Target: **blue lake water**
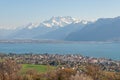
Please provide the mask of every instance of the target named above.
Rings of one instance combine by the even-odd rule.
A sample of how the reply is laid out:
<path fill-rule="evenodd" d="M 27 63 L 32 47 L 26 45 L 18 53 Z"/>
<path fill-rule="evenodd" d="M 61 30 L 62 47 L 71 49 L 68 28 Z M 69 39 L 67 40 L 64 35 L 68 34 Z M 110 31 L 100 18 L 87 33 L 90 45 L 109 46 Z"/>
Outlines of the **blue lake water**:
<path fill-rule="evenodd" d="M 90 43 L 0 43 L 0 52 L 5 53 L 43 53 L 58 54 L 80 54 L 84 56 L 97 57 L 102 57 L 115 59 L 120 60 L 120 43 L 92 43 L 94 44 Z"/>

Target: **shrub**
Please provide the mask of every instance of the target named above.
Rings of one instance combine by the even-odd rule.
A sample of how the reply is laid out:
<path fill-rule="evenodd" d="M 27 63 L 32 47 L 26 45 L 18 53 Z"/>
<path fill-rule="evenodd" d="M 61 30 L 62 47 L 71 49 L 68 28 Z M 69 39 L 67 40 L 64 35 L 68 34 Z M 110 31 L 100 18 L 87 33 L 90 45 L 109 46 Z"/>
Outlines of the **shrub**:
<path fill-rule="evenodd" d="M 16 63 L 15 61 L 11 60 L 7 60 L 0 62 L 0 80 L 14 80 L 18 79 L 19 80 L 18 77 L 20 78 L 20 75 L 19 77 L 18 73 L 20 70 L 21 66 Z"/>

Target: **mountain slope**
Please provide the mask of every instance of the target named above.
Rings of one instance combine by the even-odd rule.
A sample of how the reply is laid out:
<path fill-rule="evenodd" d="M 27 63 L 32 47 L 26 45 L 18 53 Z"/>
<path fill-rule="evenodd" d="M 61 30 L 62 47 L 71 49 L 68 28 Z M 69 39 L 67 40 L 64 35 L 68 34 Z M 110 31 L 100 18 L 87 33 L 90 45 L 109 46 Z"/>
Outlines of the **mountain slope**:
<path fill-rule="evenodd" d="M 27 27 L 24 28 L 19 30 L 14 33 L 13 33 L 11 37 L 14 39 L 30 39 L 39 38 L 37 37 L 38 35 L 40 40 L 41 39 L 44 37 L 42 35 L 46 36 L 44 35 L 47 34 L 49 32 L 51 32 L 55 30 L 66 26 L 72 23 L 75 23 L 80 21 L 76 19 L 68 16 L 65 17 L 52 17 L 51 19 L 44 21 L 38 25 L 37 26 L 31 23 L 25 26 Z"/>
<path fill-rule="evenodd" d="M 70 25 L 71 23 L 78 23 L 80 21 L 74 18 L 71 17 L 69 16 L 65 16 L 65 17 L 53 17 L 48 20 L 44 21 L 41 23 L 40 24 L 36 25 L 31 23 L 25 26 L 25 27 L 17 31 L 17 32 L 16 32 L 11 35 L 11 37 L 12 39 L 34 39 L 37 38 L 37 39 L 42 39 L 45 38 L 45 39 L 47 38 L 47 39 L 50 39 L 49 37 L 46 37 L 47 34 L 49 34 L 49 33 L 53 35 L 50 35 L 52 37 L 52 36 L 56 36 L 54 34 L 58 34 L 59 32 L 56 32 L 55 30 L 57 30 L 60 31 L 62 29 L 62 32 L 64 32 L 64 29 L 61 28 L 66 27 L 67 25 Z M 53 31 L 54 34 L 50 33 L 51 32 Z M 56 39 L 55 37 L 53 37 L 53 40 L 54 38 Z M 55 31 L 56 33 L 54 33 Z M 71 27 L 72 28 L 72 26 Z M 69 32 L 71 32 L 69 31 Z M 60 30 L 59 29 L 60 29 Z M 66 30 L 66 29 L 65 30 Z M 68 30 L 67 30 L 68 31 Z M 46 35 L 45 34 L 46 34 Z M 59 34 L 60 35 L 60 34 Z"/>
<path fill-rule="evenodd" d="M 4 29 L 0 29 L 0 39 L 11 39 L 11 37 L 8 37 L 16 31 L 17 30 L 12 30 Z"/>
<path fill-rule="evenodd" d="M 75 23 L 68 25 L 64 27 L 62 27 L 53 31 L 49 32 L 44 35 L 40 36 L 37 36 L 37 38 L 43 37 L 41 38 L 43 39 L 49 39 L 62 40 L 71 33 L 81 29 L 85 26 L 85 24 L 79 23 L 73 24 Z"/>
<path fill-rule="evenodd" d="M 120 17 L 115 17 L 117 18 L 105 18 L 99 19 L 95 22 L 91 24 L 87 25 L 82 29 L 76 32 L 72 33 L 71 34 L 67 36 L 65 40 L 76 41 L 100 41 L 115 40 L 120 40 Z"/>
<path fill-rule="evenodd" d="M 33 36 L 42 35 L 50 31 L 52 31 L 56 29 L 57 28 L 51 28 L 43 26 L 39 26 L 41 27 L 31 28 L 33 29 L 24 28 L 20 30 L 19 30 L 11 35 L 13 37 L 11 38 L 18 39 L 33 39 L 35 37 Z"/>

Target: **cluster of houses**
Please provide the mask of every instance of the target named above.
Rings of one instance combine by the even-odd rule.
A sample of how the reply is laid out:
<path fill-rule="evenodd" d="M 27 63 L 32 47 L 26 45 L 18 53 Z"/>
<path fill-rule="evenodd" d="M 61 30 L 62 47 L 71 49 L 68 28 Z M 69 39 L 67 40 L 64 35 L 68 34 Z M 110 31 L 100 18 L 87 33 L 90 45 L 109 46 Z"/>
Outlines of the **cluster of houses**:
<path fill-rule="evenodd" d="M 46 54 L 48 53 L 42 54 L 15 54 L 11 53 L 9 54 L 0 54 L 0 59 L 10 59 L 14 60 L 18 63 L 23 64 L 39 64 L 46 65 L 59 66 L 61 65 L 65 67 L 70 67 L 74 68 L 78 67 L 77 68 L 84 65 L 85 64 L 95 64 L 101 67 L 101 69 L 108 71 L 115 71 L 120 72 L 120 61 L 112 60 L 113 59 L 100 58 L 88 57 L 77 54 L 68 54 L 64 55 L 58 54 Z"/>

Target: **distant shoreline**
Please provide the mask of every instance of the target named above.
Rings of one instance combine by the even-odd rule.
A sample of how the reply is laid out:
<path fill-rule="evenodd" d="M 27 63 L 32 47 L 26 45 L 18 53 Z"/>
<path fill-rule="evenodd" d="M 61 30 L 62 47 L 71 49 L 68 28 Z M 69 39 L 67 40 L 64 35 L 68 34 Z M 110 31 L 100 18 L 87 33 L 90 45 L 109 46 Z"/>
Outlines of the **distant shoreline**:
<path fill-rule="evenodd" d="M 6 56 L 13 55 L 19 56 L 20 55 L 21 56 L 22 55 L 26 56 L 24 55 L 53 55 L 66 56 L 72 56 L 73 55 L 80 56 L 88 58 L 92 58 L 99 59 L 104 59 L 116 61 L 120 61 L 119 59 L 115 59 L 104 57 L 99 57 L 91 56 L 83 55 L 79 53 L 74 53 L 76 54 L 70 53 L 63 54 L 57 53 L 32 53 L 34 52 L 21 53 L 10 52 L 8 53 L 0 52 L 0 57 L 2 55 Z"/>
<path fill-rule="evenodd" d="M 70 41 L 56 40 L 47 40 L 33 39 L 17 39 L 7 40 L 5 39 L 3 40 L 4 39 L 0 40 L 0 43 L 120 43 L 120 41 Z"/>

